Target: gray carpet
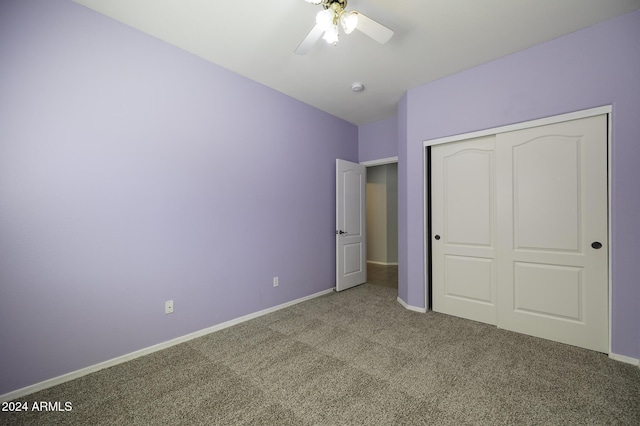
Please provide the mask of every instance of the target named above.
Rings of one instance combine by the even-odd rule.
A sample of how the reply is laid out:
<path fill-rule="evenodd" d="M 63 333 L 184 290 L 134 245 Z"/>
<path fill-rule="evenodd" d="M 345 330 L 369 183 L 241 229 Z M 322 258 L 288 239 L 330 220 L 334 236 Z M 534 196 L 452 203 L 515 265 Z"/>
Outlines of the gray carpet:
<path fill-rule="evenodd" d="M 379 425 L 445 424 L 457 425 L 589 425 L 640 424 L 640 368 L 610 360 L 606 355 L 510 332 L 479 323 L 435 313 L 421 314 L 408 311 L 396 302 L 397 289 L 367 284 L 339 293 L 327 295 L 31 395 L 20 401 L 71 401 L 72 412 L 0 414 L 1 424 L 66 425 L 211 425 L 337 425 L 348 424 Z"/>

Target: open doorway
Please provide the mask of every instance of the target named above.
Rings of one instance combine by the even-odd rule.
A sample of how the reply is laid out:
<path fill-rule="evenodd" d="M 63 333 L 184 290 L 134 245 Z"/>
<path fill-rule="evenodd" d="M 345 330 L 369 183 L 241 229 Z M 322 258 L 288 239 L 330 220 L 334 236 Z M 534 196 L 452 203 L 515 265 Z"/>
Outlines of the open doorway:
<path fill-rule="evenodd" d="M 398 217 L 397 213 L 398 199 L 398 167 L 397 160 L 383 164 L 367 165 L 366 203 L 367 243 L 367 282 L 371 284 L 398 289 Z"/>

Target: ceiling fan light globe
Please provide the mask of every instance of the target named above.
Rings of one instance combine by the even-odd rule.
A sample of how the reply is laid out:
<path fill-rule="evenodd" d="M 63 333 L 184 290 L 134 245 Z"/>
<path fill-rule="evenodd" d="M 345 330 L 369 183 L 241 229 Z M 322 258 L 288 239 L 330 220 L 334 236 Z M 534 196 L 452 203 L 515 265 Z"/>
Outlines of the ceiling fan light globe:
<path fill-rule="evenodd" d="M 349 34 L 355 30 L 358 24 L 358 14 L 354 10 L 350 12 L 346 12 L 342 13 L 340 20 L 342 26 L 346 34 Z"/>
<path fill-rule="evenodd" d="M 331 25 L 325 32 L 323 38 L 327 43 L 333 44 L 335 45 L 338 41 L 339 37 L 339 33 L 337 25 Z"/>
<path fill-rule="evenodd" d="M 327 9 L 321 11 L 317 13 L 316 18 L 316 24 L 326 31 L 333 24 L 334 18 L 334 13 L 331 9 Z"/>

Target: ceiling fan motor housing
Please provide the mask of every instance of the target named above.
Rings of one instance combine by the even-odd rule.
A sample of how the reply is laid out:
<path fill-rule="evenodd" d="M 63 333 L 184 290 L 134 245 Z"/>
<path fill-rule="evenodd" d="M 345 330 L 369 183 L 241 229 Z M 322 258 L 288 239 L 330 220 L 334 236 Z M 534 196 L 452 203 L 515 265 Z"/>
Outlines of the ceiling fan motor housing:
<path fill-rule="evenodd" d="M 323 0 L 322 5 L 324 9 L 328 9 L 331 8 L 335 11 L 338 11 L 343 10 L 347 7 L 348 0 Z"/>

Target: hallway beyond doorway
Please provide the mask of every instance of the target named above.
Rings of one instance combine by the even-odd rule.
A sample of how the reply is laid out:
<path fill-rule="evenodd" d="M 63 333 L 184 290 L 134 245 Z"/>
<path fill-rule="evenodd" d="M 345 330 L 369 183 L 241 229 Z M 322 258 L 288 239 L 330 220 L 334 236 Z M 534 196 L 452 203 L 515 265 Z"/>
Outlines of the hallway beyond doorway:
<path fill-rule="evenodd" d="M 367 283 L 374 285 L 379 286 L 397 289 L 398 287 L 398 265 L 383 265 L 367 262 Z"/>

